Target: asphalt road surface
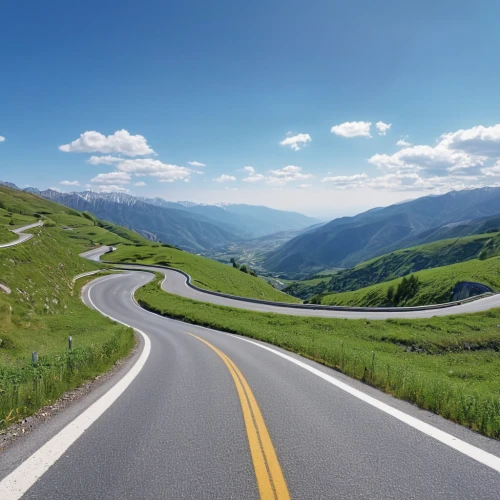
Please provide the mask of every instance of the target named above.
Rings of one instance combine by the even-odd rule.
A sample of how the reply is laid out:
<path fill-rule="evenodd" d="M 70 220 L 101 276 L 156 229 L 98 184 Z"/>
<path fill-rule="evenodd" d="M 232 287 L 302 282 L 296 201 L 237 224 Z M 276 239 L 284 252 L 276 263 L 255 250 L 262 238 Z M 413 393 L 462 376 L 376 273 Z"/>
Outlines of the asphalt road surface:
<path fill-rule="evenodd" d="M 500 443 L 484 437 L 293 354 L 262 343 L 164 318 L 141 309 L 133 300 L 133 291 L 153 278 L 149 272 L 132 272 L 99 278 L 84 288 L 84 300 L 88 305 L 143 332 L 143 350 L 125 376 L 121 375 L 115 386 L 94 403 L 95 398 L 79 410 L 77 418 L 61 430 L 55 424 L 35 432 L 0 457 L 0 498 L 6 500 L 18 498 L 35 499 L 249 499 L 465 499 L 498 500 L 500 489 Z"/>
<path fill-rule="evenodd" d="M 298 309 L 290 307 L 248 302 L 235 298 L 217 296 L 189 287 L 185 276 L 178 272 L 164 268 L 128 265 L 120 265 L 121 268 L 133 270 L 148 270 L 163 273 L 166 278 L 161 287 L 168 292 L 194 300 L 259 312 L 270 312 L 278 314 L 332 318 L 365 319 L 412 318 L 429 318 L 435 316 L 446 316 L 458 314 L 473 313 L 488 310 L 492 308 L 500 307 L 500 293 L 462 304 L 444 308 L 431 308 L 427 310 L 407 310 L 381 311 L 376 308 L 366 308 L 362 311 L 345 308 L 338 310 L 325 309 L 320 306 L 306 309 Z M 110 247 L 103 246 L 80 255 L 90 260 L 99 262 L 104 254 L 109 251 Z"/>
<path fill-rule="evenodd" d="M 7 243 L 0 245 L 0 248 L 12 247 L 28 240 L 34 236 L 33 234 L 27 234 L 23 232 L 25 231 L 43 225 L 43 221 L 39 221 L 37 222 L 11 231 L 19 236 L 17 240 Z"/>

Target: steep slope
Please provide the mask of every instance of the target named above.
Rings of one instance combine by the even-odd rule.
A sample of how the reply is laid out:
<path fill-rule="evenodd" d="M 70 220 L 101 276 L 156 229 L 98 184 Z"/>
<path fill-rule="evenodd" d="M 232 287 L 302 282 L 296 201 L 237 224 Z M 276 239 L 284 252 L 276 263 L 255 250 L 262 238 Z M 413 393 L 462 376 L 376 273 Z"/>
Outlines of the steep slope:
<path fill-rule="evenodd" d="M 419 279 L 413 293 L 397 304 L 391 299 L 404 278 L 388 281 L 353 291 L 325 295 L 313 298 L 313 302 L 330 305 L 374 307 L 390 305 L 407 306 L 413 306 L 444 303 L 459 298 L 465 298 L 470 295 L 480 294 L 483 290 L 478 290 L 471 294 L 463 293 L 463 287 L 456 287 L 460 283 L 479 283 L 496 291 L 500 291 L 500 257 L 497 256 L 486 260 L 475 259 L 460 263 L 436 268 L 423 270 L 411 275 Z"/>
<path fill-rule="evenodd" d="M 322 279 L 303 281 L 299 281 L 287 287 L 284 291 L 302 299 L 308 299 L 317 294 L 323 294 L 353 291 L 379 283 L 402 277 L 421 270 L 445 266 L 481 257 L 482 259 L 500 255 L 500 232 L 489 233 L 443 240 L 386 254 L 358 265 L 351 269 L 339 271 L 332 276 L 330 280 Z"/>
<path fill-rule="evenodd" d="M 81 211 L 88 211 L 103 219 L 109 220 L 116 224 L 132 229 L 150 239 L 166 242 L 193 252 L 200 252 L 217 245 L 230 243 L 242 239 L 237 228 L 216 223 L 205 217 L 182 210 L 160 207 L 141 201 L 134 197 L 120 193 L 95 193 L 91 192 L 73 193 L 60 193 L 50 189 L 39 194 L 44 197 Z"/>
<path fill-rule="evenodd" d="M 349 267 L 379 255 L 402 248 L 436 240 L 445 237 L 472 234 L 477 231 L 482 219 L 500 214 L 500 188 L 483 188 L 449 193 L 439 196 L 428 196 L 404 203 L 371 210 L 355 216 L 336 219 L 314 231 L 304 235 L 300 235 L 269 255 L 262 264 L 271 271 L 292 273 L 308 271 L 312 272 L 329 267 Z M 474 224 L 469 222 L 475 218 Z"/>

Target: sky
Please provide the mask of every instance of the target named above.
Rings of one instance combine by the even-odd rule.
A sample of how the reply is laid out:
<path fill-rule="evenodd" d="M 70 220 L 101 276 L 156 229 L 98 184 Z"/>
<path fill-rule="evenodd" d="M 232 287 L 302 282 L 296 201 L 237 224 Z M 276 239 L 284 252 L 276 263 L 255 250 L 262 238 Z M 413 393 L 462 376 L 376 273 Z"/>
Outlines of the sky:
<path fill-rule="evenodd" d="M 327 219 L 422 196 L 458 189 L 500 185 L 500 66 L 498 58 L 500 1 L 414 1 L 256 0 L 252 2 L 218 1 L 94 1 L 78 2 L 5 0 L 0 21 L 0 179 L 25 187 L 52 188 L 64 191 L 119 191 L 137 195 L 203 203 L 224 202 L 259 204 L 299 212 Z"/>

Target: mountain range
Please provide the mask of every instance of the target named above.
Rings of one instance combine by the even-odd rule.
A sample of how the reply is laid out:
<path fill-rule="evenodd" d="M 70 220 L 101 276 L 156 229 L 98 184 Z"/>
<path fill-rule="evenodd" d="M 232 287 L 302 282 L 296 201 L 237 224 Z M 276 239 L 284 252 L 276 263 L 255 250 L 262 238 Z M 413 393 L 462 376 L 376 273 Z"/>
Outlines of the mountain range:
<path fill-rule="evenodd" d="M 41 191 L 36 188 L 27 188 L 23 190 L 80 211 L 88 211 L 100 218 L 131 229 L 151 240 L 165 242 L 195 253 L 203 253 L 212 248 L 231 244 L 247 239 L 283 231 L 304 229 L 318 222 L 317 220 L 298 213 L 277 210 L 266 207 L 240 204 L 227 204 L 209 205 L 190 202 L 171 202 L 158 198 L 135 197 L 124 193 L 98 193 L 90 191 L 65 193 L 50 189 Z M 13 183 L 1 183 L 19 190 Z"/>
<path fill-rule="evenodd" d="M 262 264 L 269 271 L 292 274 L 312 272 L 328 268 L 349 268 L 374 257 L 400 249 L 431 242 L 446 238 L 480 233 L 500 226 L 500 188 L 494 187 L 457 191 L 437 196 L 428 196 L 383 208 L 376 208 L 352 217 L 339 218 L 317 228 L 297 236 L 267 255 Z"/>

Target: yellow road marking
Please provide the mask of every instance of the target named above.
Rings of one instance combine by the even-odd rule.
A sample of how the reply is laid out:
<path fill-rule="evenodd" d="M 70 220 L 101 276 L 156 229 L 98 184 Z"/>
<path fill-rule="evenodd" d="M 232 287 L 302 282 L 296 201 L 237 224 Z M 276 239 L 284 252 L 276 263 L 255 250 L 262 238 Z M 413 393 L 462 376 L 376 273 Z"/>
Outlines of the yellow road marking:
<path fill-rule="evenodd" d="M 204 343 L 219 355 L 229 370 L 236 386 L 241 405 L 257 482 L 261 500 L 289 500 L 290 498 L 286 482 L 268 431 L 256 400 L 247 382 L 240 371 L 230 358 L 209 342 L 193 334 L 185 332 Z"/>

